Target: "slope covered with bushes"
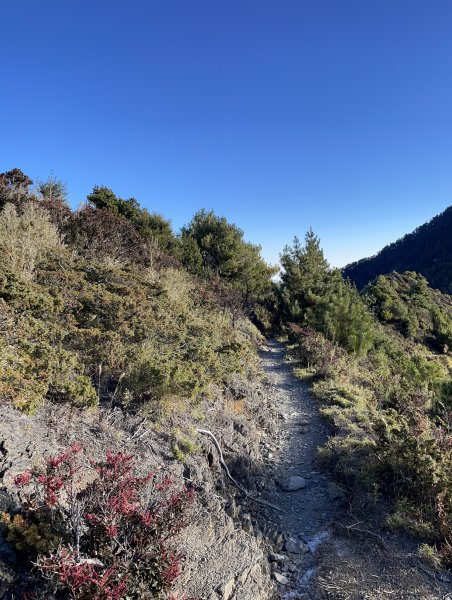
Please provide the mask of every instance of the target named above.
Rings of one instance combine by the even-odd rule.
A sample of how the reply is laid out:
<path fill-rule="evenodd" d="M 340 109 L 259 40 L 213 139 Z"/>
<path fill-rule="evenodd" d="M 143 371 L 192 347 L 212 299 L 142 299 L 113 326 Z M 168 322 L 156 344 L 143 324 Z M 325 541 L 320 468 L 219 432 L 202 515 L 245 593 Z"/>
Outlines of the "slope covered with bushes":
<path fill-rule="evenodd" d="M 3 177 L 3 209 L 0 213 L 0 328 L 1 362 L 0 398 L 31 412 L 46 399 L 55 402 L 65 401 L 88 406 L 107 399 L 129 406 L 142 407 L 157 414 L 176 406 L 186 405 L 208 391 L 210 384 L 224 382 L 233 374 L 248 369 L 253 362 L 253 353 L 244 322 L 244 310 L 269 293 L 273 270 L 265 265 L 256 247 L 244 243 L 240 230 L 222 220 L 223 231 L 234 231 L 234 240 L 228 245 L 217 240 L 218 247 L 227 246 L 228 254 L 252 248 L 252 256 L 241 253 L 240 269 L 251 272 L 258 264 L 261 282 L 250 289 L 247 280 L 233 276 L 232 269 L 190 275 L 184 267 L 180 239 L 173 234 L 167 221 L 140 208 L 136 200 L 121 200 L 106 188 L 95 187 L 87 206 L 73 213 L 61 196 L 46 197 L 30 191 L 31 181 L 16 174 Z"/>
<path fill-rule="evenodd" d="M 283 325 L 288 331 L 293 354 L 298 360 L 298 375 L 311 379 L 313 392 L 322 402 L 321 411 L 332 425 L 333 435 L 321 452 L 322 460 L 359 495 L 366 489 L 368 498 L 392 497 L 395 501 L 393 514 L 387 521 L 394 526 L 404 526 L 421 535 L 436 548 L 445 564 L 452 563 L 452 363 L 450 351 L 452 316 L 450 296 L 428 287 L 425 278 L 412 272 L 379 277 L 360 294 L 338 272 L 329 270 L 317 239 L 308 232 L 304 248 L 297 241 L 292 248 L 286 248 L 282 258 L 286 271 L 282 279 L 280 302 Z"/>
<path fill-rule="evenodd" d="M 134 198 L 120 199 L 109 188 L 95 186 L 85 205 L 73 212 L 67 203 L 64 184 L 53 178 L 32 188 L 32 181 L 18 169 L 0 175 L 0 406 L 11 421 L 18 418 L 28 440 L 24 462 L 28 469 L 18 473 L 3 431 L 0 456 L 2 471 L 12 481 L 2 481 L 0 539 L 6 539 L 20 561 L 12 577 L 14 590 L 38 598 L 50 593 L 59 598 L 118 600 L 122 598 L 168 598 L 181 570 L 183 548 L 175 537 L 185 523 L 184 509 L 194 490 L 183 487 L 182 462 L 199 449 L 193 438 L 193 424 L 215 414 L 225 419 L 226 387 L 242 375 L 257 373 L 256 342 L 260 335 L 248 317 L 266 316 L 264 305 L 272 292 L 272 268 L 262 260 L 259 248 L 245 241 L 241 229 L 212 213 L 200 212 L 179 236 L 173 232 L 169 221 L 142 208 Z M 145 464 L 154 469 L 157 460 L 179 474 L 173 487 L 164 473 L 142 472 Z M 194 480 L 214 485 L 207 459 L 204 474 L 197 464 Z M 49 435 L 54 413 L 63 415 L 58 436 Z M 218 510 L 218 502 L 205 495 L 202 512 Z M 143 456 L 124 455 L 123 445 L 135 453 L 138 442 Z M 198 516 L 190 526 L 204 528 L 207 524 Z M 229 416 L 225 427 L 238 428 L 235 418 Z M 197 539 L 196 550 L 203 550 L 208 540 Z M 216 519 L 216 528 L 228 518 L 222 512 Z M 88 448 L 84 456 L 79 442 Z M 0 572 L 0 596 L 4 586 Z M 69 441 L 68 448 L 54 452 Z M 85 421 L 84 432 L 76 429 Z M 45 446 L 52 437 L 53 448 Z M 0 553 L 0 570 L 5 566 Z"/>

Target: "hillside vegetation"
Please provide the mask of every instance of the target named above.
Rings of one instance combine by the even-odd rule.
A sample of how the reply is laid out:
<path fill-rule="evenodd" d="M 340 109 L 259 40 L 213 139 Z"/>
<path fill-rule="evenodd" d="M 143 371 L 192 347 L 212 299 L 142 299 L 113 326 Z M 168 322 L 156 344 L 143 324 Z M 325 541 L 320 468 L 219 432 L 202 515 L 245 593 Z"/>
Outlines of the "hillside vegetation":
<path fill-rule="evenodd" d="M 379 275 L 387 274 L 393 271 L 401 272 L 408 271 L 413 271 L 423 275 L 428 281 L 430 286 L 449 294 L 452 294 L 452 205 L 442 213 L 397 241 L 387 246 L 374 256 L 357 261 L 346 266 L 343 270 L 344 277 L 351 279 L 360 290 Z"/>
<path fill-rule="evenodd" d="M 276 270 L 262 259 L 259 246 L 245 242 L 242 229 L 209 211 L 201 210 L 175 235 L 168 220 L 143 208 L 135 198 L 122 199 L 106 186 L 95 186 L 82 207 L 73 212 L 67 203 L 64 185 L 54 177 L 36 185 L 17 168 L 0 175 L 0 405 L 13 407 L 14 414 L 34 414 L 42 406 L 66 403 L 84 412 L 100 404 L 106 411 L 119 406 L 124 414 L 143 415 L 158 428 L 174 415 L 194 421 L 199 402 L 209 403 L 215 388 L 222 388 L 238 374 L 257 376 L 257 331 L 287 334 L 298 376 L 308 379 L 334 434 L 320 452 L 323 463 L 368 504 L 389 497 L 393 506 L 387 525 L 411 529 L 425 541 L 424 552 L 443 564 L 452 564 L 452 297 L 428 286 L 426 278 L 415 271 L 435 245 L 452 214 L 450 210 L 389 248 L 384 257 L 399 249 L 399 256 L 414 256 L 419 262 L 400 272 L 374 277 L 366 270 L 359 281 L 367 284 L 361 291 L 337 269 L 330 269 L 315 233 L 307 232 L 304 245 L 297 239 L 283 250 L 281 282 L 271 283 Z M 50 569 L 55 582 L 67 566 L 76 578 L 80 555 L 52 553 L 52 558 L 42 559 L 55 542 L 55 514 L 65 536 L 81 534 L 66 518 L 65 490 L 71 490 L 77 446 L 47 461 L 47 475 L 33 471 L 20 475 L 16 483 L 24 488 L 33 481 L 41 497 L 38 513 L 31 496 L 19 519 L 7 514 L 2 517 L 9 538 L 31 559 Z M 86 554 L 103 551 L 116 567 L 110 574 L 118 595 L 107 595 L 109 583 L 92 567 L 75 598 L 126 598 L 122 578 L 127 571 L 111 549 L 111 523 L 103 522 L 101 532 L 91 517 L 82 527 L 95 533 L 84 538 Z M 125 540 L 144 518 L 151 528 L 153 522 L 128 485 L 134 479 L 128 457 L 109 455 L 95 467 L 127 495 L 117 514 Z M 162 549 L 157 573 L 139 585 L 168 590 L 178 571 L 164 571 L 178 562 Z M 451 274 L 446 242 L 429 262 L 439 288 Z M 109 513 L 105 498 L 96 496 L 101 482 L 87 485 L 97 509 Z M 140 538 L 145 563 L 152 548 L 163 547 L 153 531 L 153 538 Z M 83 489 L 73 505 L 76 514 L 85 501 Z M 159 500 L 160 482 L 155 506 L 171 507 L 171 500 Z M 126 597 L 143 597 L 140 590 L 129 588 Z M 68 584 L 60 580 L 61 597 L 68 597 Z M 116 466 L 125 466 L 120 478 L 115 480 Z M 32 534 L 46 530 L 37 543 Z M 68 552 L 74 548 L 64 537 Z M 169 524 L 159 520 L 162 531 Z"/>
<path fill-rule="evenodd" d="M 305 247 L 297 240 L 283 252 L 282 261 L 284 268 L 279 300 L 282 325 L 288 332 L 293 354 L 299 360 L 298 375 L 312 380 L 314 393 L 322 402 L 322 412 L 332 425 L 334 434 L 321 452 L 323 461 L 356 493 L 366 492 L 368 498 L 392 497 L 395 501 L 394 511 L 387 524 L 409 528 L 434 545 L 423 548 L 428 554 L 438 551 L 445 564 L 452 562 L 452 385 L 451 381 L 452 303 L 450 296 L 429 288 L 424 277 L 412 272 L 379 277 L 359 294 L 353 284 L 343 279 L 338 271 L 329 269 L 316 237 L 308 231 Z"/>
<path fill-rule="evenodd" d="M 0 175 L 0 253 L 1 363 L 0 400 L 9 400 L 24 410 L 33 411 L 45 400 L 89 406 L 108 399 L 129 407 L 142 407 L 156 415 L 175 406 L 192 402 L 213 383 L 220 383 L 233 374 L 248 369 L 253 362 L 249 330 L 244 320 L 271 291 L 271 275 L 275 271 L 261 260 L 258 247 L 243 242 L 243 232 L 211 213 L 199 213 L 184 230 L 182 237 L 175 237 L 168 221 L 141 208 L 135 199 L 121 200 L 108 188 L 96 186 L 83 209 L 72 212 L 66 203 L 62 189 L 52 189 L 52 197 L 44 185 L 37 193 L 30 190 L 31 182 L 20 170 Z"/>
<path fill-rule="evenodd" d="M 164 217 L 146 211 L 134 198 L 122 199 L 104 186 L 95 186 L 82 207 L 73 212 L 67 203 L 64 185 L 53 177 L 34 186 L 32 180 L 17 168 L 0 175 L 0 406 L 45 419 L 46 409 L 64 404 L 77 415 L 99 406 L 98 416 L 120 414 L 133 419 L 137 416 L 160 432 L 166 430 L 175 461 L 196 450 L 192 424 L 205 418 L 204 412 L 237 376 L 257 375 L 256 343 L 260 335 L 249 319 L 262 324 L 269 319 L 266 305 L 272 293 L 273 268 L 260 257 L 260 248 L 244 241 L 241 229 L 210 212 L 200 211 L 178 236 Z M 0 540 L 6 539 L 24 564 L 19 587 L 29 597 L 48 597 L 108 600 L 127 598 L 168 598 L 181 570 L 183 554 L 173 539 L 187 522 L 186 510 L 195 490 L 154 471 L 140 473 L 141 460 L 103 446 L 96 458 L 88 457 L 77 440 L 57 454 L 32 457 L 40 463 L 12 477 L 13 488 L 2 485 L 2 493 L 14 496 L 23 508 L 0 512 Z M 3 585 L 0 559 L 0 595 Z"/>

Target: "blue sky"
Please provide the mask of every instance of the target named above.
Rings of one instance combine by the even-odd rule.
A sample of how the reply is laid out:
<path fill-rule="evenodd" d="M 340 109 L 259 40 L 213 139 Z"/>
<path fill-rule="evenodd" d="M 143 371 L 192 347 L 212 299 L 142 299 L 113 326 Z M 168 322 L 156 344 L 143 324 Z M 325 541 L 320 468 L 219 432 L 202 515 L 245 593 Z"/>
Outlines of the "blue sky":
<path fill-rule="evenodd" d="M 452 2 L 448 0 L 139 0 L 19 0 L 2 4 L 0 119 L 0 172 L 18 166 L 33 178 L 45 178 L 51 170 L 67 183 L 71 204 L 75 207 L 96 184 L 107 185 L 123 197 L 135 196 L 146 208 L 166 215 L 177 230 L 200 208 L 213 209 L 244 229 L 246 239 L 261 244 L 267 261 L 277 262 L 279 250 L 297 234 L 300 238 L 311 225 L 320 237 L 327 257 L 335 267 L 370 254 L 444 210 L 452 201 Z"/>

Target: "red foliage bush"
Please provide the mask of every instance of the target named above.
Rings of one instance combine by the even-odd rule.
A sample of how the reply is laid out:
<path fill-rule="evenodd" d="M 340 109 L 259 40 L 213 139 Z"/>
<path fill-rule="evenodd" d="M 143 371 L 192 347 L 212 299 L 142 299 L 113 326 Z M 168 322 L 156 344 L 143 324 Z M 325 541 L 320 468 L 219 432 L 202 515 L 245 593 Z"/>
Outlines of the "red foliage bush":
<path fill-rule="evenodd" d="M 132 262 L 142 263 L 147 261 L 149 252 L 145 241 L 133 225 L 125 218 L 114 214 L 108 210 L 89 207 L 84 208 L 72 214 L 66 226 L 66 240 L 71 244 L 75 245 L 79 254 L 86 258 L 107 258 L 127 263 Z"/>
<path fill-rule="evenodd" d="M 27 511 L 39 511 L 47 517 L 64 541 L 56 551 L 44 556 L 38 556 L 36 562 L 37 568 L 50 589 L 59 591 L 75 599 L 111 600 L 156 598 L 171 588 L 181 569 L 181 556 L 173 549 L 174 536 L 186 525 L 187 509 L 193 498 L 194 492 L 186 487 L 175 489 L 172 479 L 156 471 L 142 476 L 135 474 L 135 460 L 132 455 L 107 453 L 105 460 L 91 462 L 88 470 L 80 445 L 73 444 L 69 449 L 47 459 L 44 472 L 35 470 L 22 473 L 15 478 L 15 485 L 22 490 Z M 87 484 L 81 484 L 87 477 L 92 480 Z"/>

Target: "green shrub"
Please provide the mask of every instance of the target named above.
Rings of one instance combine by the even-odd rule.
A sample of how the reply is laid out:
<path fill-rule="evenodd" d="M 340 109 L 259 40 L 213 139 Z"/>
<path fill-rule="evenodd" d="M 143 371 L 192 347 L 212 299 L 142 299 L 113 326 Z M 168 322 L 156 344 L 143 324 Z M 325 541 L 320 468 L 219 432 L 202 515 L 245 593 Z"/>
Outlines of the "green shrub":
<path fill-rule="evenodd" d="M 292 352 L 317 375 L 311 390 L 322 404 L 321 413 L 331 424 L 333 435 L 319 453 L 321 461 L 333 471 L 338 478 L 360 494 L 366 489 L 370 500 L 378 493 L 384 493 L 396 501 L 395 509 L 388 519 L 389 526 L 406 528 L 429 541 L 436 541 L 439 555 L 444 564 L 451 564 L 452 551 L 452 447 L 450 415 L 446 406 L 450 384 L 450 376 L 446 360 L 428 360 L 429 349 L 381 331 L 376 345 L 365 359 L 333 352 L 334 347 L 317 332 L 302 335 L 296 327 L 292 332 L 295 347 Z"/>
<path fill-rule="evenodd" d="M 51 222 L 45 210 L 35 203 L 26 203 L 19 215 L 13 204 L 7 203 L 0 214 L 0 259 L 4 269 L 12 271 L 22 278 L 31 279 L 36 268 L 45 258 L 48 253 L 58 250 L 61 246 L 60 238 L 56 228 Z"/>

